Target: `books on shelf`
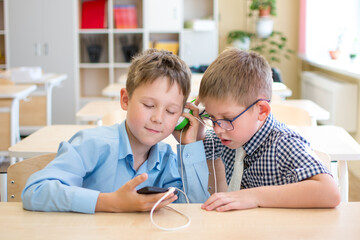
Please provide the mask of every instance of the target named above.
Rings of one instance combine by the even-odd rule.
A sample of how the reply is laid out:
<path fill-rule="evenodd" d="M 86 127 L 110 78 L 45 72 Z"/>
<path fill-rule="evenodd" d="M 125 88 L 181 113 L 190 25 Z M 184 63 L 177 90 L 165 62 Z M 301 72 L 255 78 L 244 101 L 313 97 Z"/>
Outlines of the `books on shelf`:
<path fill-rule="evenodd" d="M 150 48 L 154 48 L 160 50 L 166 50 L 172 52 L 174 54 L 178 55 L 179 49 L 179 43 L 178 41 L 164 40 L 160 40 L 162 41 L 150 42 Z"/>
<path fill-rule="evenodd" d="M 84 29 L 90 29 L 107 28 L 107 23 L 106 0 L 93 0 L 89 1 L 85 1 L 82 3 L 81 22 L 81 28 Z"/>
<path fill-rule="evenodd" d="M 137 20 L 137 17 L 136 6 L 134 5 L 114 5 L 114 13 L 115 27 L 118 29 L 138 28 Z"/>

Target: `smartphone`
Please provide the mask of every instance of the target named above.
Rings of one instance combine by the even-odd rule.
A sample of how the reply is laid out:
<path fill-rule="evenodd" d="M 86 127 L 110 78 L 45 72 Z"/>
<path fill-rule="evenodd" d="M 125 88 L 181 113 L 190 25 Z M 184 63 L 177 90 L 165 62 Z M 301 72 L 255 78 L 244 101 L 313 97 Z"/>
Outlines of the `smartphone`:
<path fill-rule="evenodd" d="M 137 193 L 142 194 L 154 194 L 167 192 L 170 189 L 166 188 L 155 187 L 149 186 L 147 186 L 142 188 L 138 190 L 137 189 Z M 176 191 L 175 189 L 174 194 L 177 194 L 177 190 Z"/>

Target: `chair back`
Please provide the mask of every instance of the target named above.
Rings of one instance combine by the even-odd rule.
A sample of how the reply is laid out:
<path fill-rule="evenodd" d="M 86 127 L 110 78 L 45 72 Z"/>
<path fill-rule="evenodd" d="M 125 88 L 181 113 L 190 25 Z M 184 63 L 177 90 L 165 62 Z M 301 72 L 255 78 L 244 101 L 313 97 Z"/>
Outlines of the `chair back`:
<path fill-rule="evenodd" d="M 9 166 L 7 173 L 7 180 L 8 198 L 8 202 L 21 202 L 21 193 L 25 186 L 27 179 L 34 173 L 42 169 L 50 162 L 54 159 L 56 155 L 55 153 L 50 153 L 52 154 L 47 154 L 34 157 L 21 161 Z"/>
<path fill-rule="evenodd" d="M 314 151 L 317 156 L 318 156 L 321 161 L 329 171 L 329 172 L 333 174 L 331 171 L 331 159 L 329 155 L 329 154 L 326 153 L 315 149 Z"/>
<path fill-rule="evenodd" d="M 271 110 L 274 116 L 277 120 L 286 124 L 286 125 L 301 126 L 314 126 L 316 125 L 316 121 L 311 116 L 309 112 L 303 109 L 296 107 L 283 104 L 282 104 L 278 102 L 274 103 L 275 102 L 271 103 Z"/>

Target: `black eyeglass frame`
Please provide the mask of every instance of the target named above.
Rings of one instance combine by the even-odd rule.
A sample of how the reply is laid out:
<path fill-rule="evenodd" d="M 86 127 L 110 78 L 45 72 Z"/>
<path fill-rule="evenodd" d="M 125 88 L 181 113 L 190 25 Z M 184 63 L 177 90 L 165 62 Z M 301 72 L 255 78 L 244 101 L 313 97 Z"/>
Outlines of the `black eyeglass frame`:
<path fill-rule="evenodd" d="M 208 117 L 204 117 L 204 119 L 206 119 L 211 120 L 211 121 L 213 125 L 212 127 L 214 127 L 216 122 L 218 126 L 227 131 L 230 131 L 234 129 L 233 122 L 247 111 L 253 106 L 260 101 L 265 101 L 269 103 L 271 101 L 268 99 L 257 99 L 256 101 L 249 106 L 243 111 L 231 120 L 225 119 L 221 119 L 213 120 L 212 118 Z M 222 122 L 226 122 L 230 123 L 230 124 L 232 128 L 227 129 L 222 126 L 221 123 Z"/>

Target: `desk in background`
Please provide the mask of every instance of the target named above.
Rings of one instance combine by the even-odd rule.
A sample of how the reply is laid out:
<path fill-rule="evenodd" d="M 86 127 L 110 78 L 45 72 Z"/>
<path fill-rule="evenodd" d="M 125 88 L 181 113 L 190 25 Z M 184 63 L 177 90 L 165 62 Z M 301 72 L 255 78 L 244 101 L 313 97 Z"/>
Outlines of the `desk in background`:
<path fill-rule="evenodd" d="M 360 233 L 359 223 L 360 211 L 360 202 L 342 203 L 336 208 L 330 209 L 304 209 L 260 208 L 245 210 L 240 210 L 221 213 L 214 211 L 208 212 L 200 208 L 200 204 L 171 204 L 170 206 L 191 217 L 191 223 L 189 227 L 176 231 L 165 231 L 155 228 L 150 221 L 149 212 L 139 213 L 105 213 L 85 214 L 57 212 L 35 212 L 23 210 L 22 203 L 0 203 L 0 229 L 1 239 L 24 239 L 31 238 L 59 240 L 68 239 L 117 239 L 225 239 L 325 239 L 329 240 L 336 239 L 359 239 Z M 154 212 L 154 221 L 162 227 L 174 227 L 182 225 L 186 222 L 185 218 L 169 210 L 163 209 Z"/>
<path fill-rule="evenodd" d="M 337 161 L 339 165 L 340 172 L 339 173 L 339 182 L 341 194 L 341 200 L 347 202 L 348 200 L 348 190 L 349 186 L 348 179 L 348 174 L 347 161 L 360 161 L 360 145 L 355 141 L 351 135 L 342 128 L 335 126 L 328 125 L 326 126 L 302 127 L 298 126 L 294 127 L 290 127 L 297 131 L 311 143 L 312 148 L 329 154 L 332 161 Z"/>
<path fill-rule="evenodd" d="M 8 147 L 15 144 L 20 138 L 19 132 L 19 104 L 20 100 L 24 99 L 29 96 L 30 93 L 36 90 L 36 85 L 0 85 L 0 124 L 1 126 L 0 151 L 7 151 Z"/>
<path fill-rule="evenodd" d="M 125 88 L 125 84 L 123 83 L 114 83 L 109 85 L 102 90 L 102 95 L 109 97 L 113 99 L 119 99 L 120 97 L 120 92 L 121 88 Z M 285 84 L 277 82 L 273 82 L 273 95 L 276 95 L 283 99 L 292 95 L 292 91 Z M 200 85 L 201 77 L 202 79 L 202 74 L 193 74 L 192 77 L 192 81 L 191 92 L 189 96 L 189 99 L 193 99 L 193 98 L 197 97 Z"/>
<path fill-rule="evenodd" d="M 46 126 L 38 130 L 11 147 L 8 149 L 10 157 L 24 158 L 28 158 L 44 154 L 51 153 L 56 153 L 59 145 L 62 141 L 66 141 L 70 139 L 74 134 L 83 129 L 96 127 L 96 125 L 49 125 L 51 126 Z"/>
<path fill-rule="evenodd" d="M 112 101 L 97 101 L 89 102 L 76 113 L 76 119 L 79 124 L 84 122 L 91 123 L 95 123 L 100 120 L 105 115 L 112 112 L 119 110 L 121 110 L 120 102 L 119 100 L 116 100 Z"/>
<path fill-rule="evenodd" d="M 31 94 L 30 93 L 29 101 L 24 101 L 20 102 L 20 133 L 23 135 L 27 135 L 39 129 L 44 126 L 52 124 L 52 92 L 54 87 L 60 86 L 63 81 L 67 79 L 67 75 L 63 74 L 45 73 L 42 78 L 38 79 L 39 80 L 25 81 L 28 83 L 37 85 L 37 90 Z M 25 83 L 25 82 L 17 81 L 17 83 Z"/>
<path fill-rule="evenodd" d="M 304 99 L 286 99 L 288 100 L 277 101 L 273 101 L 274 103 L 278 103 L 286 105 L 295 107 L 300 108 L 309 112 L 310 116 L 317 120 L 328 120 L 330 117 L 330 113 L 326 110 L 317 104 L 310 100 Z"/>

